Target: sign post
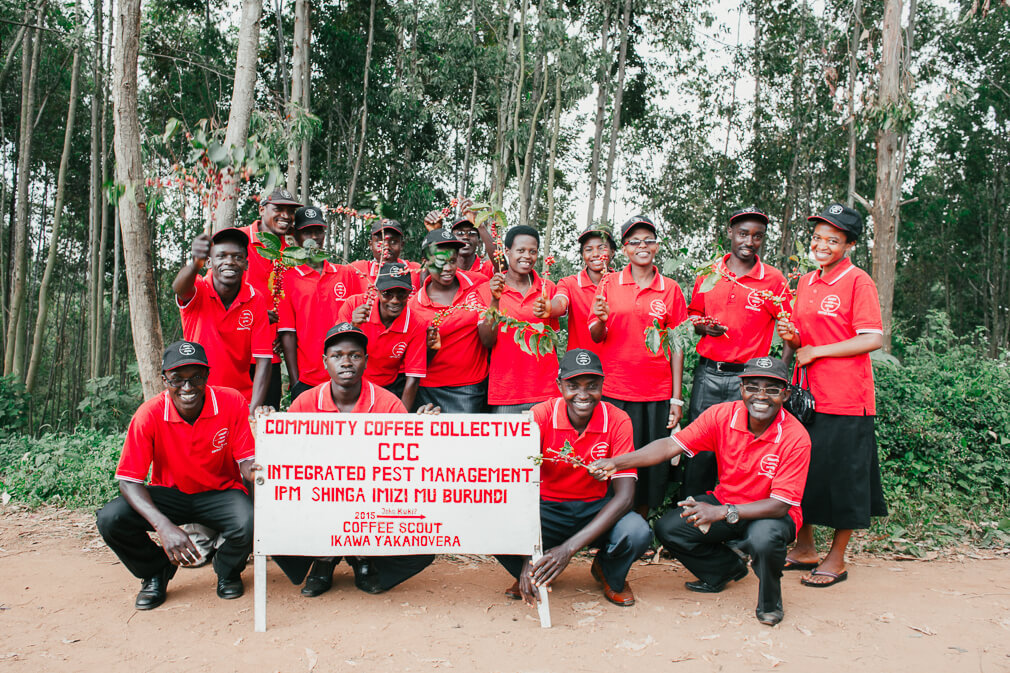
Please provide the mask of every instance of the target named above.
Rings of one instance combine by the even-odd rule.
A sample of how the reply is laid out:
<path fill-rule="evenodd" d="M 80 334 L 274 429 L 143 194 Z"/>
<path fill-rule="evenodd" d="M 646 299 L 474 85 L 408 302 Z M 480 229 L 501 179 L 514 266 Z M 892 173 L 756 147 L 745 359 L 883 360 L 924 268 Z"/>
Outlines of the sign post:
<path fill-rule="evenodd" d="M 266 631 L 266 555 L 323 556 L 370 556 L 450 553 L 540 555 L 539 468 L 532 458 L 539 454 L 539 429 L 529 415 L 421 415 L 391 414 L 275 413 L 257 417 L 256 461 L 263 469 L 258 473 L 255 500 L 254 597 L 256 631 Z M 540 618 L 543 627 L 551 626 L 546 589 L 541 589 Z"/>

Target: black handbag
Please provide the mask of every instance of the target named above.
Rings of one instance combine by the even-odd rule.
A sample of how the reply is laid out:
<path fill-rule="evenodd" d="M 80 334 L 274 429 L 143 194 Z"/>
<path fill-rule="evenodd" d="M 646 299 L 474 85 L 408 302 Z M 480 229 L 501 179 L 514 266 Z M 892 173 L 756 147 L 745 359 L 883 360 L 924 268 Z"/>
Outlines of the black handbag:
<path fill-rule="evenodd" d="M 807 424 L 813 419 L 816 406 L 815 398 L 810 391 L 805 367 L 794 367 L 792 382 L 789 386 L 791 394 L 783 406 L 802 423 Z"/>

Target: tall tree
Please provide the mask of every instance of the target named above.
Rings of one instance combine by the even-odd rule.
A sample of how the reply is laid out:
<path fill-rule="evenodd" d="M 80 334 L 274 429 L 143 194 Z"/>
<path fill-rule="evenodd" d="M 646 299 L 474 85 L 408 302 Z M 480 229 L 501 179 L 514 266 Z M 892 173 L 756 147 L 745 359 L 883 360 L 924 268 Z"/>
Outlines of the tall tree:
<path fill-rule="evenodd" d="M 367 132 L 368 112 L 369 78 L 374 40 L 374 35 L 376 0 L 370 0 L 369 18 L 362 90 L 362 101 L 360 117 L 360 128 L 353 170 L 348 191 L 347 202 L 349 206 L 353 207 L 357 183 L 362 163 Z M 343 234 L 343 261 L 347 263 L 350 249 L 350 237 L 351 217 L 347 214 Z"/>
<path fill-rule="evenodd" d="M 595 126 L 589 175 L 589 191 L 586 227 L 592 225 L 595 212 L 595 203 L 597 188 L 599 163 L 605 112 L 606 101 L 608 96 L 608 85 L 610 60 L 607 45 L 609 34 L 610 8 L 609 0 L 602 0 L 603 20 L 597 77 L 597 93 Z"/>
<path fill-rule="evenodd" d="M 627 55 L 629 24 L 632 10 L 632 0 L 625 0 L 620 32 L 620 42 L 618 62 L 618 74 L 613 103 L 611 126 L 601 214 L 604 222 L 609 221 L 609 214 L 614 167 L 618 137 L 621 125 L 621 115 Z"/>

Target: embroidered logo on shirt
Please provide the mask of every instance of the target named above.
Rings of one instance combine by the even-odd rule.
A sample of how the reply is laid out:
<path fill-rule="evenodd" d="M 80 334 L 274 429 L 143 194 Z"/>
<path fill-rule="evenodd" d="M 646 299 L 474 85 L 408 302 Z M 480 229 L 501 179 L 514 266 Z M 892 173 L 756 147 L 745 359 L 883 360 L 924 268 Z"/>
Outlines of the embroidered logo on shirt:
<path fill-rule="evenodd" d="M 666 314 L 666 306 L 660 299 L 654 299 L 650 304 L 650 310 L 649 315 L 653 316 L 657 318 L 663 318 Z"/>
<path fill-rule="evenodd" d="M 466 296 L 465 303 L 468 304 L 474 304 L 479 303 L 479 297 L 477 291 L 472 291 Z"/>
<path fill-rule="evenodd" d="M 758 311 L 762 310 L 764 304 L 764 300 L 757 290 L 753 290 L 748 294 L 747 301 L 747 305 L 745 308 L 749 310 Z"/>
<path fill-rule="evenodd" d="M 227 444 L 229 432 L 227 428 L 222 428 L 213 436 L 212 443 L 213 448 L 211 453 L 217 453 L 224 449 Z"/>
<path fill-rule="evenodd" d="M 346 296 L 347 290 L 345 285 L 341 282 L 337 282 L 333 287 L 334 294 L 336 299 L 342 299 Z"/>
<path fill-rule="evenodd" d="M 238 329 L 247 330 L 252 327 L 254 320 L 254 316 L 252 310 L 246 309 L 241 311 L 238 317 Z"/>
<path fill-rule="evenodd" d="M 407 345 L 405 342 L 399 342 L 393 347 L 392 352 L 394 356 L 398 357 L 402 357 L 406 351 Z"/>
<path fill-rule="evenodd" d="M 590 451 L 590 457 L 594 460 L 598 460 L 607 456 L 609 448 L 609 444 L 606 442 L 599 442 L 592 447 Z"/>
<path fill-rule="evenodd" d="M 821 302 L 820 307 L 819 314 L 837 317 L 837 312 L 841 305 L 841 299 L 836 295 L 832 294 L 824 297 Z"/>
<path fill-rule="evenodd" d="M 185 342 L 180 345 L 178 350 L 179 354 L 185 356 L 189 356 L 194 355 L 196 351 L 194 346 L 187 342 Z"/>
<path fill-rule="evenodd" d="M 759 466 L 759 475 L 774 478 L 779 462 L 779 456 L 775 454 L 767 454 L 761 458 Z"/>

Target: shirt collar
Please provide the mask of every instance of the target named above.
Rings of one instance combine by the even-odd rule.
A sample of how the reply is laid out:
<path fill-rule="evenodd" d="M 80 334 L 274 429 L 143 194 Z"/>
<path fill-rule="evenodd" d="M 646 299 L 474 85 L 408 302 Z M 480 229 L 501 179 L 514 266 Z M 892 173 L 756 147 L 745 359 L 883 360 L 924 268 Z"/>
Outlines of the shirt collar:
<path fill-rule="evenodd" d="M 650 285 L 647 289 L 651 289 L 661 291 L 665 291 L 665 278 L 659 272 L 658 268 L 654 265 L 651 266 L 655 273 L 652 281 Z M 637 284 L 631 274 L 631 265 L 629 262 L 620 273 L 619 278 L 619 284 L 623 285 L 632 284 Z"/>
<path fill-rule="evenodd" d="M 383 324 L 381 319 L 379 302 L 377 299 L 373 304 L 369 319 L 370 322 L 380 327 L 384 332 L 389 331 L 403 333 L 407 332 L 410 322 L 410 314 L 409 307 L 406 305 L 401 313 L 392 323 L 388 328 Z"/>
<path fill-rule="evenodd" d="M 604 402 L 601 400 L 596 407 L 583 434 L 588 433 L 602 434 L 608 432 L 609 422 L 609 413 Z M 575 432 L 567 413 L 567 407 L 564 398 L 560 397 L 555 399 L 553 407 L 552 422 L 554 429 L 558 430 Z"/>
<path fill-rule="evenodd" d="M 218 403 L 216 399 L 216 395 L 212 386 L 206 386 L 204 404 L 197 419 L 203 418 L 207 418 L 218 415 L 219 410 Z M 175 406 L 167 390 L 163 392 L 164 403 L 163 418 L 164 422 L 183 423 L 188 423 L 181 416 Z"/>
<path fill-rule="evenodd" d="M 245 281 L 245 276 L 243 276 L 243 283 L 235 300 L 229 308 L 248 302 L 251 298 L 255 296 L 256 292 L 252 285 Z M 223 307 L 223 301 L 218 294 L 214 285 L 212 274 L 208 273 L 205 277 L 206 284 L 211 297 L 218 301 Z"/>
<path fill-rule="evenodd" d="M 816 280 L 831 285 L 835 284 L 855 268 L 850 258 L 846 257 L 840 261 L 837 265 L 827 276 L 823 276 L 821 269 L 814 271 L 811 275 L 808 285 L 812 285 Z"/>
<path fill-rule="evenodd" d="M 752 277 L 763 281 L 765 274 L 765 268 L 758 255 L 755 255 L 756 264 L 746 273 L 739 277 Z M 727 261 L 732 253 L 727 253 L 722 259 L 721 266 L 728 271 Z"/>
<path fill-rule="evenodd" d="M 587 269 L 583 268 L 576 277 L 579 288 L 587 287 L 591 287 L 596 288 L 596 284 L 593 283 L 591 279 L 588 275 Z"/>
<path fill-rule="evenodd" d="M 730 427 L 734 430 L 745 433 L 753 440 L 770 442 L 775 444 L 779 443 L 782 436 L 783 428 L 782 428 L 785 418 L 786 410 L 781 407 L 778 414 L 772 423 L 761 436 L 754 438 L 748 427 L 748 413 L 746 407 L 742 401 L 736 401 L 734 405 L 733 413 L 730 420 Z"/>
<path fill-rule="evenodd" d="M 467 273 L 457 270 L 456 275 L 459 286 L 453 300 L 454 305 L 460 298 L 465 296 L 476 283 Z M 423 306 L 430 307 L 434 306 L 427 292 L 428 285 L 432 282 L 432 276 L 429 274 L 425 279 L 420 290 L 416 295 L 418 303 Z"/>
<path fill-rule="evenodd" d="M 533 280 L 530 288 L 527 293 L 521 295 L 522 299 L 524 300 L 530 297 L 534 297 L 539 294 L 542 289 L 543 282 L 536 270 L 532 271 Z M 521 293 L 507 284 L 504 284 L 503 292 L 513 293 L 517 295 Z"/>
<path fill-rule="evenodd" d="M 375 389 L 373 384 L 362 379 L 362 385 L 361 392 L 352 413 L 367 413 L 374 407 L 375 399 Z M 323 412 L 340 412 L 340 410 L 334 402 L 330 393 L 330 383 L 328 382 L 319 386 L 317 396 L 317 408 Z"/>
<path fill-rule="evenodd" d="M 322 271 L 318 272 L 307 263 L 296 267 L 295 270 L 303 277 L 310 275 L 314 275 L 321 276 L 330 273 L 336 273 L 340 271 L 340 267 L 329 260 L 324 260 L 322 267 Z"/>

